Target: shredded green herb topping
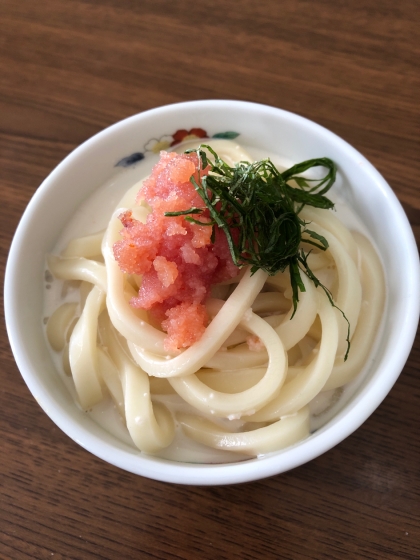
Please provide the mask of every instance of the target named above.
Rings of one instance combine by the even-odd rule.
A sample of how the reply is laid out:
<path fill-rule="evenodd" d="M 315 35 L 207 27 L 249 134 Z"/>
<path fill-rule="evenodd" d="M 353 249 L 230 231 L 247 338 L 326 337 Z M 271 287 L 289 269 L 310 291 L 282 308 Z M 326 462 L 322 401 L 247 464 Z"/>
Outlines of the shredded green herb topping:
<path fill-rule="evenodd" d="M 317 278 L 310 268 L 307 261 L 310 252 L 305 252 L 300 246 L 303 241 L 325 251 L 329 246 L 325 238 L 308 228 L 308 224 L 298 215 L 305 205 L 331 210 L 335 205 L 325 195 L 336 180 L 336 164 L 329 158 L 315 158 L 295 165 L 283 172 L 278 171 L 269 158 L 253 163 L 242 161 L 232 167 L 222 160 L 209 145 L 201 145 L 198 149 L 188 150 L 184 153 L 197 153 L 199 164 L 199 182 L 192 176 L 190 180 L 205 204 L 202 208 L 194 207 L 178 212 L 166 212 L 165 216 L 177 216 L 184 215 L 186 220 L 200 225 L 217 226 L 225 232 L 233 262 L 239 267 L 250 264 L 252 274 L 261 268 L 272 276 L 289 268 L 294 314 L 299 300 L 299 291 L 304 292 L 305 287 L 300 274 L 302 270 L 316 287 L 320 286 L 326 294 L 331 304 L 339 310 L 348 324 L 346 361 L 350 346 L 350 325 L 343 311 L 336 306 L 330 292 Z M 313 167 L 322 167 L 327 170 L 325 176 L 320 179 L 305 178 L 300 175 Z M 208 209 L 211 221 L 202 223 L 198 216 Z M 200 171 L 210 166 L 210 174 L 202 176 Z M 208 150 L 214 158 L 214 163 L 209 159 L 204 149 Z"/>

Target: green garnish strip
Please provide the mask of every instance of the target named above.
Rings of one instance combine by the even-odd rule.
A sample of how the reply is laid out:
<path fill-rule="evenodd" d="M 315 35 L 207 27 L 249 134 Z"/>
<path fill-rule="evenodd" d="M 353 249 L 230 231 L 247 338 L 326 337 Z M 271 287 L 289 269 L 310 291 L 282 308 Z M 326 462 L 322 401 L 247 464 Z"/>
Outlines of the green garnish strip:
<path fill-rule="evenodd" d="M 207 144 L 195 149 L 188 150 L 184 153 L 196 152 L 199 162 L 199 182 L 193 176 L 189 179 L 206 206 L 175 212 L 166 212 L 165 216 L 183 216 L 192 223 L 211 226 L 216 225 L 224 231 L 233 261 L 239 267 L 250 264 L 252 274 L 261 268 L 271 276 L 289 269 L 292 290 L 293 318 L 299 299 L 299 291 L 306 291 L 301 276 L 302 270 L 314 284 L 324 290 L 332 306 L 339 310 L 348 323 L 346 360 L 350 349 L 350 324 L 343 311 L 335 305 L 331 293 L 317 278 L 311 270 L 307 262 L 310 251 L 306 253 L 300 247 L 302 240 L 322 250 L 328 249 L 328 241 L 322 236 L 307 228 L 308 223 L 298 216 L 304 205 L 331 210 L 335 205 L 325 195 L 335 182 L 337 170 L 335 163 L 330 158 L 315 158 L 295 165 L 283 172 L 279 172 L 269 158 L 253 163 L 242 161 L 231 167 Z M 302 177 L 302 173 L 314 167 L 324 167 L 328 172 L 320 179 L 310 179 Z M 205 210 L 209 211 L 210 221 L 204 223 L 190 215 L 201 215 Z M 207 149 L 214 157 L 214 164 L 207 156 L 203 148 Z M 210 174 L 202 176 L 201 171 L 210 165 Z M 290 185 L 288 181 L 294 181 L 298 187 Z M 214 243 L 215 229 L 211 237 Z"/>

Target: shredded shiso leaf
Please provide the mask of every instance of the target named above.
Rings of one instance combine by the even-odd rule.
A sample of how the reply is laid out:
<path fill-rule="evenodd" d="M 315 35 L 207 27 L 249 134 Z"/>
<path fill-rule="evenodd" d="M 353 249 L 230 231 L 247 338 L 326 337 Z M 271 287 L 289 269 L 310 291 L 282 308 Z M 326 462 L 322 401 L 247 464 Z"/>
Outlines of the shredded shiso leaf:
<path fill-rule="evenodd" d="M 261 268 L 271 276 L 289 269 L 292 291 L 294 314 L 299 300 L 299 291 L 306 291 L 301 276 L 301 270 L 317 286 L 324 290 L 331 304 L 338 309 L 348 323 L 345 314 L 335 305 L 331 293 L 318 279 L 310 268 L 307 261 L 310 251 L 305 252 L 300 245 L 303 241 L 322 250 L 328 249 L 328 241 L 322 236 L 308 228 L 308 224 L 299 215 L 305 205 L 331 210 L 335 205 L 325 195 L 335 182 L 337 170 L 335 163 L 330 158 L 316 158 L 299 163 L 280 173 L 269 158 L 252 163 L 243 160 L 231 167 L 208 145 L 202 145 L 196 149 L 185 151 L 197 154 L 199 163 L 199 181 L 192 176 L 190 181 L 204 202 L 204 207 L 194 207 L 178 212 L 167 212 L 167 216 L 184 215 L 186 220 L 201 225 L 216 226 L 224 231 L 233 261 L 239 267 L 250 265 L 252 274 Z M 304 178 L 301 174 L 315 167 L 326 168 L 326 174 L 320 179 Z M 208 210 L 210 221 L 200 221 L 199 215 Z M 348 355 L 350 344 L 349 338 L 350 328 L 348 324 L 346 360 Z M 208 174 L 202 175 L 201 170 L 211 168 Z M 213 156 L 214 162 L 204 151 L 208 151 Z"/>

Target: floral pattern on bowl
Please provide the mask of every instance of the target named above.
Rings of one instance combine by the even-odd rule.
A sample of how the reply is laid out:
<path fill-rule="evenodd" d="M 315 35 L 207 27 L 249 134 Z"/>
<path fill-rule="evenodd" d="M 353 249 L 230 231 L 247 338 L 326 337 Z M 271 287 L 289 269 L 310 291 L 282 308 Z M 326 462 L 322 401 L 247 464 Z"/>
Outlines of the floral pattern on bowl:
<path fill-rule="evenodd" d="M 196 127 L 189 130 L 185 129 L 179 129 L 171 135 L 164 135 L 159 138 L 152 138 L 145 144 L 142 152 L 135 152 L 119 160 L 115 165 L 117 167 L 129 167 L 144 159 L 148 153 L 158 154 L 161 150 L 165 150 L 178 144 L 184 142 L 191 140 L 203 138 L 226 139 L 232 140 L 238 137 L 239 133 L 232 131 L 219 132 L 210 136 L 204 129 Z"/>

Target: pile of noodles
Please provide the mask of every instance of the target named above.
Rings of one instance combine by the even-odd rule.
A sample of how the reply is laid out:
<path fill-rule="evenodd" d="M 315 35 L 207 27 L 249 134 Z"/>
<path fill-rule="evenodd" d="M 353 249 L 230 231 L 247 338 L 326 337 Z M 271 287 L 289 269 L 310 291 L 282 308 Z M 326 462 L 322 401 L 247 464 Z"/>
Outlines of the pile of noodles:
<path fill-rule="evenodd" d="M 118 218 L 121 208 L 130 209 L 136 219 L 146 221 L 148 207 L 134 203 L 139 185 L 134 185 L 120 202 L 105 232 L 73 240 L 61 255 L 49 257 L 48 266 L 55 278 L 80 281 L 79 302 L 61 304 L 47 323 L 47 335 L 52 348 L 62 354 L 64 370 L 72 376 L 81 408 L 88 410 L 110 396 L 116 405 L 134 443 L 143 452 L 156 454 L 171 444 L 178 428 L 192 440 L 210 447 L 255 456 L 286 447 L 309 435 L 309 403 L 322 392 L 342 387 L 357 376 L 367 359 L 380 321 L 385 294 L 381 263 L 369 240 L 359 233 L 351 233 L 331 211 L 305 207 L 300 214 L 314 231 L 328 240 L 328 251 L 313 250 L 308 258 L 309 267 L 331 292 L 336 305 L 346 316 L 350 324 L 351 348 L 348 359 L 344 361 L 348 325 L 341 312 L 332 306 L 324 291 L 302 274 L 306 291 L 300 293 L 297 311 L 293 317 L 292 294 L 288 270 L 271 277 L 261 270 L 252 275 L 245 268 L 237 278 L 223 285 L 216 286 L 206 304 L 211 321 L 201 339 L 183 352 L 168 354 L 164 349 L 165 333 L 151 324 L 146 311 L 130 307 L 129 300 L 137 294 L 142 278 L 122 272 L 114 258 L 112 245 L 120 239 L 121 223 Z M 172 410 L 165 402 L 165 395 L 175 395 L 189 406 Z"/>

